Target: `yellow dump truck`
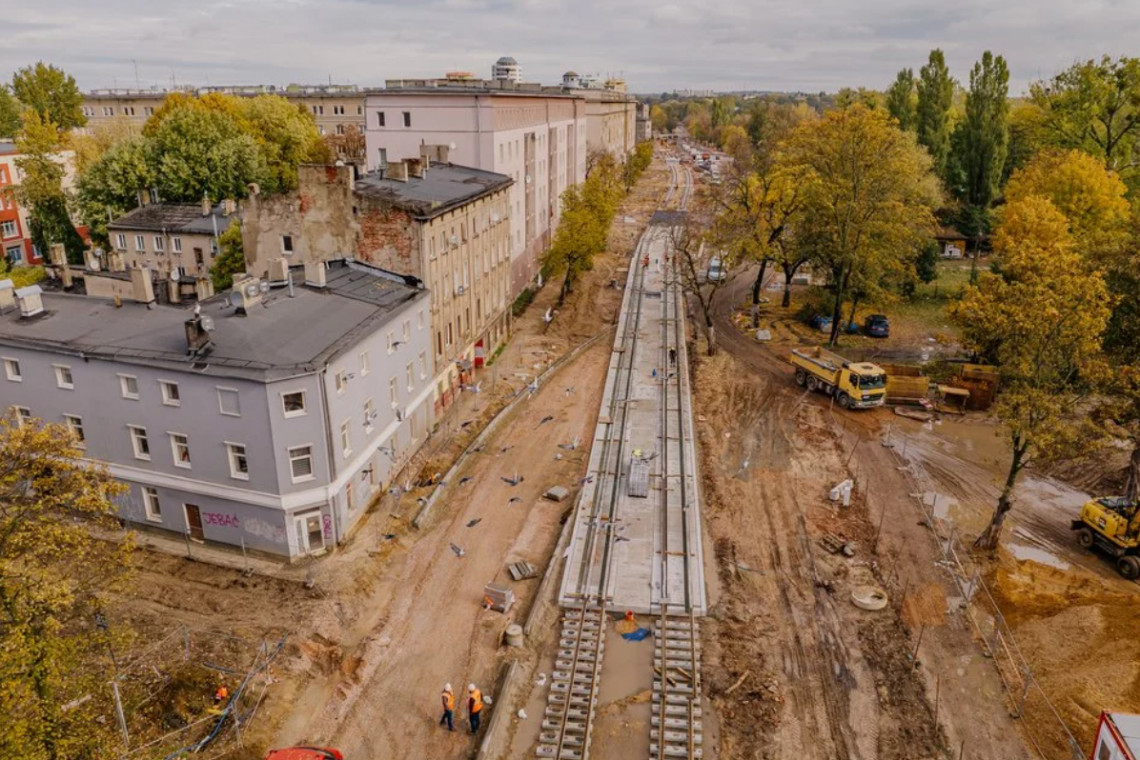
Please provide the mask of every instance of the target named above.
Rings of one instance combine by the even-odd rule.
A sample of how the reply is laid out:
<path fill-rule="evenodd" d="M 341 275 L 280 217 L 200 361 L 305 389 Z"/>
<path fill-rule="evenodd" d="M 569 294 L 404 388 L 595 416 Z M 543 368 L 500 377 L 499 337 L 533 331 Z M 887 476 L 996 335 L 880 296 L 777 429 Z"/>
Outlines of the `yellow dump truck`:
<path fill-rule="evenodd" d="M 877 365 L 867 362 L 849 362 L 837 354 L 818 347 L 793 349 L 791 360 L 795 370 L 795 377 L 797 384 L 812 391 L 821 391 L 830 396 L 834 396 L 841 407 L 857 409 L 881 406 L 885 403 L 887 378 L 885 371 Z"/>
<path fill-rule="evenodd" d="M 1079 519 L 1072 521 L 1071 528 L 1076 531 L 1078 543 L 1085 549 L 1099 548 L 1115 559 L 1118 572 L 1127 579 L 1134 580 L 1140 577 L 1140 510 L 1139 505 L 1123 497 L 1102 497 L 1088 501 L 1083 505 Z"/>

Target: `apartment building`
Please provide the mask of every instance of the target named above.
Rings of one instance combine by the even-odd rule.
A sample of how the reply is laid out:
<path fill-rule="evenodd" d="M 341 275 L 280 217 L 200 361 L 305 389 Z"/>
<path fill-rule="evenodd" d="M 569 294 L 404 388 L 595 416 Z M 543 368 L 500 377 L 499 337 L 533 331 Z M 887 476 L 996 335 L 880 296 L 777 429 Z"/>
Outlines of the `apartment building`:
<path fill-rule="evenodd" d="M 344 256 L 421 280 L 432 294 L 429 323 L 434 410 L 440 414 L 508 335 L 511 300 L 510 217 L 511 177 L 446 163 L 433 163 L 428 156 L 406 162 L 387 161 L 383 170 L 361 176 L 350 166 L 300 166 L 298 191 L 270 196 L 255 194 L 248 199 L 243 218 L 243 240 L 249 272 L 266 274 L 275 258 L 284 257 L 294 264 L 317 262 Z M 400 341 L 404 333 L 398 330 L 391 340 Z"/>
<path fill-rule="evenodd" d="M 0 404 L 22 425 L 37 419 L 67 425 L 76 434 L 88 460 L 102 463 L 130 488 L 120 507 L 122 517 L 136 525 L 291 558 L 325 551 L 343 540 L 362 517 L 371 498 L 391 480 L 424 439 L 432 423 L 430 377 L 425 369 L 430 342 L 426 321 L 428 292 L 396 275 L 356 263 L 339 261 L 310 265 L 292 286 L 266 288 L 254 277 L 238 281 L 233 292 L 200 302 L 196 310 L 141 303 L 146 297 L 118 302 L 86 296 L 42 293 L 36 285 L 13 292 L 10 281 L 0 282 Z"/>
<path fill-rule="evenodd" d="M 21 157 L 14 142 L 0 140 L 0 252 L 8 262 L 14 265 L 35 265 L 43 263 L 43 252 L 38 251 L 33 243 L 29 223 L 29 213 L 27 208 L 19 204 L 11 192 L 21 182 L 21 172 L 16 161 Z M 73 189 L 75 180 L 74 169 L 74 152 L 64 150 L 54 158 L 65 168 L 62 183 L 65 190 Z M 86 235 L 86 227 L 78 226 L 81 235 Z"/>
<path fill-rule="evenodd" d="M 587 147 L 586 100 L 582 95 L 560 91 L 544 91 L 539 85 L 519 84 L 510 81 L 444 80 L 390 80 L 384 90 L 369 91 L 365 101 L 367 160 L 369 169 L 378 169 L 393 161 L 419 158 L 425 146 L 448 150 L 449 161 L 510 176 L 510 240 L 513 295 L 518 293 L 538 276 L 540 254 L 547 248 L 558 219 L 560 195 L 569 186 L 585 180 Z"/>
<path fill-rule="evenodd" d="M 137 268 L 149 269 L 159 282 L 169 283 L 170 299 L 177 302 L 187 297 L 201 297 L 212 295 L 209 271 L 219 251 L 217 240 L 240 216 L 236 203 L 230 199 L 214 205 L 205 199 L 200 203 L 149 203 L 149 192 L 143 191 L 140 207 L 108 223 L 109 248 L 102 262 L 92 262 L 97 269 L 112 273 Z"/>
<path fill-rule="evenodd" d="M 364 91 L 354 85 L 325 85 L 319 86 L 291 85 L 281 88 L 271 85 L 223 87 L 190 87 L 171 89 L 100 89 L 85 93 L 82 108 L 89 128 L 116 120 L 125 120 L 141 129 L 149 117 L 161 106 L 167 95 L 175 92 L 199 96 L 210 93 L 221 93 L 244 97 L 270 94 L 282 96 L 311 113 L 321 134 L 344 134 L 349 125 L 364 129 Z"/>

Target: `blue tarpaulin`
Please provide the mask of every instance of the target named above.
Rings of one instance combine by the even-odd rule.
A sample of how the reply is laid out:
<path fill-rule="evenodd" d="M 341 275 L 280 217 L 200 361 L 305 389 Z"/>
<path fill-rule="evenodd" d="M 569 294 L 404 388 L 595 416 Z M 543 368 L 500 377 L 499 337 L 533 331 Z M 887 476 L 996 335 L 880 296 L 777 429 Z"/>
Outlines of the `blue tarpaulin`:
<path fill-rule="evenodd" d="M 651 634 L 650 629 L 644 628 L 639 628 L 632 632 L 623 634 L 622 635 L 623 638 L 629 641 L 641 641 Z"/>

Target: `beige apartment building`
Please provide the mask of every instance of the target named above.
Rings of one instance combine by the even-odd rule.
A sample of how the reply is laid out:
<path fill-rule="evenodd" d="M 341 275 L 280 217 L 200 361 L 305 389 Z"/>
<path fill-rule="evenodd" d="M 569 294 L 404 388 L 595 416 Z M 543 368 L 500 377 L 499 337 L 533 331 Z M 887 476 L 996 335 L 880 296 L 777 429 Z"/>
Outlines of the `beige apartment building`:
<path fill-rule="evenodd" d="M 511 177 L 423 157 L 405 161 L 387 161 L 384 170 L 362 175 L 352 166 L 300 166 L 298 191 L 274 195 L 251 194 L 243 214 L 243 240 L 249 273 L 273 280 L 289 265 L 317 263 L 346 257 L 418 280 L 429 290 L 431 351 L 419 357 L 420 365 L 432 367 L 436 413 L 449 406 L 462 384 L 472 383 L 475 373 L 507 337 L 512 299 L 510 275 Z M 405 340 L 411 325 L 389 333 L 390 350 Z"/>
<path fill-rule="evenodd" d="M 549 245 L 560 211 L 560 196 L 566 188 L 585 180 L 587 148 L 587 101 L 584 95 L 506 81 L 429 79 L 388 81 L 386 89 L 371 91 L 365 101 L 367 166 L 377 170 L 389 162 L 420 156 L 425 147 L 446 152 L 451 161 L 510 176 L 510 207 L 511 293 L 516 294 L 537 279 L 540 255 Z"/>
<path fill-rule="evenodd" d="M 364 91 L 354 85 L 337 85 L 315 86 L 291 85 L 283 88 L 260 85 L 256 86 L 213 87 L 142 90 L 134 89 L 106 89 L 94 90 L 85 94 L 82 109 L 88 121 L 88 128 L 117 120 L 124 120 L 140 128 L 162 104 L 168 94 L 179 93 L 199 96 L 210 93 L 222 93 L 245 97 L 267 94 L 279 95 L 300 106 L 312 114 L 321 134 L 343 134 L 349 126 L 364 129 Z"/>

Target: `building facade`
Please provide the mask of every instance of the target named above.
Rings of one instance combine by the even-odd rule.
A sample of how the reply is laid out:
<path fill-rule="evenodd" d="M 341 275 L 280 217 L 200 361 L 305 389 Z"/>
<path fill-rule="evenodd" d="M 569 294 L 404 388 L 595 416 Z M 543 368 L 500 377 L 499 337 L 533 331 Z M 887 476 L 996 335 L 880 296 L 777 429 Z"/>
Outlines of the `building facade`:
<path fill-rule="evenodd" d="M 15 143 L 7 141 L 0 141 L 0 252 L 8 262 L 14 265 L 38 265 L 44 262 L 43 252 L 37 250 L 33 243 L 29 223 L 29 213 L 27 208 L 18 203 L 12 192 L 21 181 L 21 172 L 16 162 L 21 158 Z M 65 150 L 54 158 L 64 167 L 63 188 L 70 191 L 74 188 L 74 152 Z M 78 226 L 81 235 L 86 235 L 86 227 Z"/>
<path fill-rule="evenodd" d="M 291 558 L 321 552 L 344 540 L 363 515 L 372 496 L 387 485 L 426 436 L 431 424 L 431 385 L 426 366 L 428 292 L 384 271 L 341 261 L 315 267 L 293 287 L 263 291 L 252 277 L 238 284 L 231 299 L 221 295 L 200 303 L 200 318 L 188 309 L 70 295 L 28 293 L 0 312 L 0 404 L 22 425 L 36 419 L 65 424 L 76 434 L 88 459 L 102 463 L 131 489 L 120 504 L 122 518 L 139 525 Z M 391 339 L 394 330 L 403 336 L 399 346 Z"/>
<path fill-rule="evenodd" d="M 508 176 L 450 164 L 435 164 L 428 158 L 408 162 L 388 162 L 384 171 L 357 177 L 352 166 L 300 166 L 298 191 L 276 195 L 251 195 L 244 211 L 243 240 L 249 272 L 268 275 L 272 261 L 281 256 L 295 264 L 317 262 L 347 256 L 373 266 L 411 276 L 423 282 L 431 294 L 430 323 L 434 411 L 440 414 L 508 335 L 511 302 L 510 215 L 511 180 Z"/>
<path fill-rule="evenodd" d="M 82 108 L 89 128 L 119 120 L 141 128 L 160 106 L 169 94 L 176 93 L 199 96 L 210 93 L 221 93 L 244 97 L 252 97 L 265 94 L 279 95 L 311 113 L 321 134 L 344 134 L 349 125 L 364 130 L 364 90 L 354 85 L 327 85 L 321 86 L 289 85 L 283 88 L 263 85 L 252 86 L 184 88 L 172 89 L 100 89 L 85 93 Z"/>
<path fill-rule="evenodd" d="M 522 81 L 521 67 L 513 57 L 507 56 L 503 56 L 498 59 L 492 67 L 492 80 L 498 80 L 518 83 Z"/>
<path fill-rule="evenodd" d="M 563 92 L 545 92 L 538 86 L 479 80 L 390 80 L 386 89 L 369 92 L 365 103 L 367 164 L 373 171 L 392 161 L 420 157 L 426 145 L 446 152 L 448 161 L 506 175 L 514 181 L 510 189 L 510 237 L 513 295 L 534 281 L 539 271 L 538 257 L 548 246 L 560 212 L 560 196 L 566 188 L 585 180 L 587 144 L 586 103 L 584 96 Z"/>

